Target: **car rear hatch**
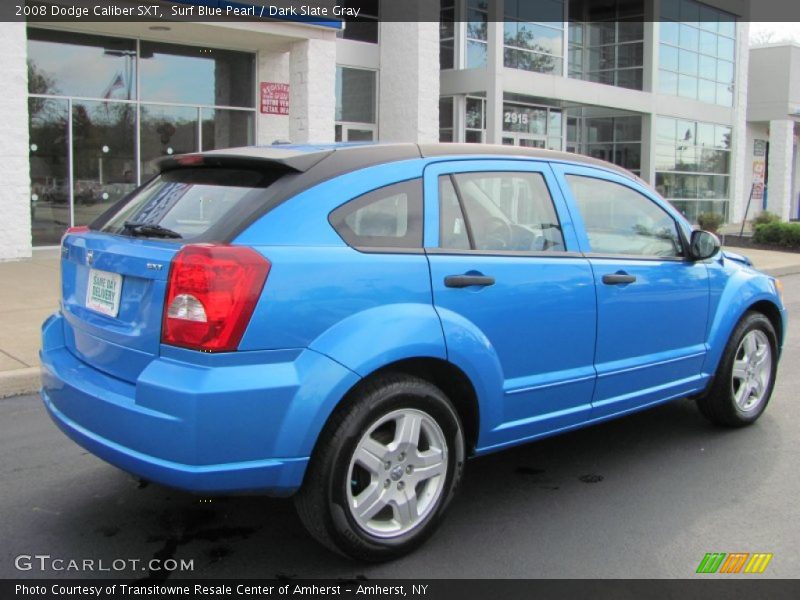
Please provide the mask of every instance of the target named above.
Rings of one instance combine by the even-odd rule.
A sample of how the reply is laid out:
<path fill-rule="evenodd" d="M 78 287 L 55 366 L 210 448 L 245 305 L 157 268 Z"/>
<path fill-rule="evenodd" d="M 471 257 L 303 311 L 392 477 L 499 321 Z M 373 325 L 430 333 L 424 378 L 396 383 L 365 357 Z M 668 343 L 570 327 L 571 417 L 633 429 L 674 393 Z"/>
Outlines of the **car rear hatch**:
<path fill-rule="evenodd" d="M 303 153 L 302 158 L 284 160 L 278 151 L 279 158 L 244 158 L 234 155 L 194 155 L 161 161 L 161 174 L 112 207 L 89 226 L 70 229 L 62 241 L 62 312 L 65 318 L 65 337 L 67 348 L 86 364 L 124 381 L 135 382 L 142 370 L 159 354 L 164 306 L 172 260 L 185 244 L 226 243 L 266 210 L 287 187 L 285 180 L 300 173 L 323 158 L 328 152 Z"/>

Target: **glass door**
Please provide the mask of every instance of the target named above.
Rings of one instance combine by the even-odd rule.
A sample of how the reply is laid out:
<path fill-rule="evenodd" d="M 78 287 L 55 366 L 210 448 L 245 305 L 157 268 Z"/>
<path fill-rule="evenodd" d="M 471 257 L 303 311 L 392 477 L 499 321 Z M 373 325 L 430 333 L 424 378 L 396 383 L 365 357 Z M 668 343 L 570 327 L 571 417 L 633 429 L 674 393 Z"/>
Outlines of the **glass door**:
<path fill-rule="evenodd" d="M 502 145 L 509 145 L 534 148 L 546 148 L 547 143 L 547 139 L 545 136 L 541 136 L 519 133 L 511 133 L 505 132 L 502 141 Z"/>

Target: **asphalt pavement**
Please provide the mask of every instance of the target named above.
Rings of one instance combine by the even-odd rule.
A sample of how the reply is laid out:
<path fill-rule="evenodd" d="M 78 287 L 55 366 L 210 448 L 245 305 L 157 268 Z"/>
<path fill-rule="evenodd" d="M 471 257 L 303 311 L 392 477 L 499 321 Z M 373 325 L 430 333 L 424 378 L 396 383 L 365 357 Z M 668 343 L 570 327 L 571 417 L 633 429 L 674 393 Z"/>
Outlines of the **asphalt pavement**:
<path fill-rule="evenodd" d="M 144 485 L 84 451 L 57 430 L 34 395 L 0 401 L 0 578 L 117 576 L 175 580 L 181 577 L 280 578 L 690 578 L 707 552 L 761 552 L 774 554 L 764 574 L 713 576 L 796 578 L 800 572 L 800 485 L 797 462 L 800 457 L 800 368 L 800 275 L 784 278 L 791 322 L 775 392 L 767 411 L 755 425 L 741 430 L 724 430 L 706 423 L 690 400 L 678 401 L 628 417 L 470 461 L 462 489 L 442 527 L 424 547 L 408 557 L 384 565 L 366 565 L 341 558 L 320 547 L 304 531 L 289 500 L 258 497 L 200 497 L 150 484 Z M 135 570 L 92 572 L 65 570 L 16 570 L 19 556 L 50 555 L 50 559 L 103 561 L 107 568 L 115 559 L 148 561 L 152 558 L 193 561 L 193 571 L 171 573 Z"/>

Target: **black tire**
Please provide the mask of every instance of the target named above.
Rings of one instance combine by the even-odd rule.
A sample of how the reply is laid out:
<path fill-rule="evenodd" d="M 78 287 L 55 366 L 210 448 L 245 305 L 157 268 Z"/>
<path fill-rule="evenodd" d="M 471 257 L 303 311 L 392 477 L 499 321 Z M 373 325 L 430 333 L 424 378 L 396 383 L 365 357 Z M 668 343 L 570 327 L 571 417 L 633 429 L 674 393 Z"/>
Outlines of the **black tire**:
<path fill-rule="evenodd" d="M 295 504 L 301 520 L 310 534 L 329 549 L 349 557 L 370 562 L 381 562 L 404 555 L 421 545 L 441 523 L 443 516 L 457 489 L 463 473 L 465 453 L 463 430 L 457 413 L 444 393 L 428 381 L 401 373 L 388 373 L 376 377 L 360 385 L 348 400 L 334 412 L 319 437 L 301 488 L 295 498 Z M 350 508 L 348 494 L 353 494 L 355 467 L 351 467 L 355 451 L 374 425 L 402 410 L 425 415 L 433 420 L 446 441 L 446 459 L 439 462 L 447 467 L 444 475 L 437 479 L 435 500 L 428 500 L 427 514 L 410 530 L 392 537 L 378 537 L 359 524 Z M 400 484 L 393 481 L 387 488 L 387 493 L 394 493 Z M 399 475 L 409 479 L 409 490 L 417 488 L 410 476 Z M 410 457 L 405 468 L 413 468 Z M 404 457 L 396 456 L 397 461 L 403 461 Z M 425 432 L 419 438 L 424 442 Z M 387 474 L 385 482 L 391 481 Z"/>
<path fill-rule="evenodd" d="M 768 405 L 774 386 L 778 360 L 776 332 L 770 320 L 762 313 L 751 311 L 745 314 L 734 329 L 725 348 L 713 381 L 708 391 L 696 401 L 700 411 L 707 419 L 718 425 L 729 427 L 742 427 L 754 423 L 761 415 Z M 733 377 L 734 362 L 742 351 L 740 347 L 745 337 L 753 331 L 760 331 L 767 339 L 770 359 L 769 380 L 759 401 L 747 410 L 743 410 L 736 401 L 735 394 L 738 389 Z"/>

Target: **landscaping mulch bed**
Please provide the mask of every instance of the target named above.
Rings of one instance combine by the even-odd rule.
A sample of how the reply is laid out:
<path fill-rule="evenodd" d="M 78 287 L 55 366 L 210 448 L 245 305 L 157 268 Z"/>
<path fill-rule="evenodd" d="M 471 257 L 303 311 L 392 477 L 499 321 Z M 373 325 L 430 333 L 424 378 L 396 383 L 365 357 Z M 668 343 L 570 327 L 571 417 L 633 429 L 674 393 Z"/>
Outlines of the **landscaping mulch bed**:
<path fill-rule="evenodd" d="M 719 235 L 722 242 L 723 246 L 747 249 L 747 248 L 754 249 L 796 253 L 800 254 L 800 248 L 794 248 L 769 244 L 761 244 L 753 242 L 751 236 L 746 235 L 740 236 L 737 234 Z"/>

